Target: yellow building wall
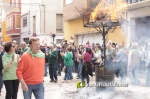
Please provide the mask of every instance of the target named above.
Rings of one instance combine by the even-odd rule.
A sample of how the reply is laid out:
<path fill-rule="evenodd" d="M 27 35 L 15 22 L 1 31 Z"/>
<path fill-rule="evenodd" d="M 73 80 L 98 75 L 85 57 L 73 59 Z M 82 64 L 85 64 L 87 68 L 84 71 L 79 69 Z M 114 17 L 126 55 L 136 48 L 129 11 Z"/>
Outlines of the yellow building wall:
<path fill-rule="evenodd" d="M 107 36 L 107 42 L 110 40 L 113 42 L 120 44 L 121 42 L 125 42 L 123 43 L 126 44 L 126 37 L 127 37 L 124 31 L 120 28 L 116 29 L 115 29 L 112 34 L 110 31 Z"/>
<path fill-rule="evenodd" d="M 73 37 L 77 34 L 83 33 L 81 34 L 85 33 L 89 33 L 87 32 L 94 30 L 94 29 L 85 28 L 83 25 L 83 23 L 82 19 L 74 19 L 76 20 L 66 21 L 64 23 L 64 36 L 66 40 L 70 40 L 70 37 Z"/>
<path fill-rule="evenodd" d="M 7 36 L 6 33 L 6 21 L 3 21 L 2 24 L 2 32 L 3 42 L 6 42 L 11 41 L 11 37 Z"/>
<path fill-rule="evenodd" d="M 82 19 L 74 19 L 76 20 L 66 21 L 64 23 L 64 38 L 69 41 L 71 36 L 72 37 L 73 37 L 78 34 L 82 33 L 86 33 L 94 31 L 97 31 L 95 29 L 87 28 L 86 29 L 83 25 L 83 23 Z M 107 38 L 106 42 L 107 40 L 107 43 L 110 39 L 112 42 L 116 42 L 121 43 L 123 41 L 125 44 L 126 42 L 126 35 L 124 34 L 123 33 L 122 29 L 120 28 L 113 31 L 115 32 L 112 33 L 108 33 Z"/>

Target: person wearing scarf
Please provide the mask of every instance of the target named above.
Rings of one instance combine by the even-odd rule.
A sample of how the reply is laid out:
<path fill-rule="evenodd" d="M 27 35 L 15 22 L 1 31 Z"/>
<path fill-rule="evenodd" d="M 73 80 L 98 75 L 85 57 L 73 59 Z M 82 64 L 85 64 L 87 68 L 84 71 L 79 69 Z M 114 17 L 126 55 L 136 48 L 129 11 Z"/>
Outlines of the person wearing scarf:
<path fill-rule="evenodd" d="M 32 93 L 33 93 L 36 99 L 44 99 L 44 87 L 43 83 L 44 77 L 44 72 L 45 58 L 45 54 L 41 51 L 40 50 L 40 42 L 38 38 L 34 37 L 32 37 L 29 42 L 29 44 L 30 48 L 24 53 L 19 61 L 18 66 L 16 72 L 17 76 L 20 81 L 22 86 L 24 99 L 31 99 Z"/>
<path fill-rule="evenodd" d="M 16 75 L 16 70 L 18 63 L 19 57 L 20 56 L 16 54 L 15 51 L 16 46 L 11 42 L 9 42 L 5 44 L 4 48 L 5 52 L 3 56 L 2 55 L 3 70 L 4 68 L 3 73 L 3 81 L 5 86 L 6 92 L 6 94 L 5 99 L 17 99 L 17 95 L 18 91 L 19 81 Z"/>
<path fill-rule="evenodd" d="M 28 47 L 26 46 L 26 42 L 22 42 L 21 45 L 21 55 L 28 50 Z"/>
<path fill-rule="evenodd" d="M 56 84 L 58 79 L 57 76 L 57 67 L 58 63 L 57 65 L 58 61 L 57 63 L 58 59 L 57 60 L 58 56 L 58 51 L 55 49 L 53 44 L 50 44 L 50 50 L 48 54 L 49 68 L 49 70 L 50 80 L 51 78 L 50 82 L 55 82 Z"/>
<path fill-rule="evenodd" d="M 128 55 L 128 74 L 130 81 L 131 84 L 134 84 L 139 85 L 140 84 L 139 75 L 138 70 L 139 72 L 140 60 L 141 54 L 139 50 L 138 49 L 138 44 L 139 43 L 135 42 L 133 43 L 132 44 L 132 45 Z"/>

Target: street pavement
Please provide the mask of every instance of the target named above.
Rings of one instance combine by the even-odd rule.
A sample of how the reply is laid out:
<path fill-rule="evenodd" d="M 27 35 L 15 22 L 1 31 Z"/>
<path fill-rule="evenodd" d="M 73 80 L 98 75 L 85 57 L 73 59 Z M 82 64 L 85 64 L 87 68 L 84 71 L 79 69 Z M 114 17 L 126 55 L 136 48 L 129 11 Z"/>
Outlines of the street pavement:
<path fill-rule="evenodd" d="M 74 73 L 73 74 L 74 79 L 71 81 L 67 83 L 62 83 L 63 77 L 64 77 L 64 73 L 62 73 L 62 76 L 58 76 L 58 82 L 56 83 L 52 82 L 54 83 L 51 83 L 50 80 L 49 76 L 45 77 L 44 78 L 45 95 L 45 98 L 43 99 L 70 99 L 71 97 L 70 98 L 69 93 L 72 93 L 77 91 L 76 84 L 76 82 L 81 81 L 78 79 L 76 79 L 76 75 L 78 74 Z M 19 86 L 18 95 L 18 99 L 23 99 L 23 96 L 21 86 Z M 5 86 L 3 86 L 2 92 L 0 98 L 1 99 L 5 99 L 5 93 L 6 95 Z M 35 99 L 32 94 L 32 99 L 34 99 Z M 92 78 L 91 80 L 93 80 Z"/>
<path fill-rule="evenodd" d="M 45 77 L 44 78 L 45 94 L 45 98 L 43 99 L 150 99 L 150 87 L 146 87 L 145 84 L 145 78 L 146 78 L 145 74 L 140 75 L 140 80 L 141 84 L 139 85 L 130 85 L 130 84 L 126 87 L 115 87 L 115 90 L 113 91 L 109 91 L 109 92 L 105 90 L 98 92 L 94 89 L 96 89 L 96 87 L 89 87 L 81 88 L 77 89 L 76 87 L 76 83 L 81 80 L 77 79 L 76 78 L 77 73 L 73 73 L 73 75 L 74 79 L 70 82 L 66 83 L 62 83 L 63 77 L 64 77 L 64 73 L 62 73 L 62 76 L 58 76 L 58 82 L 56 83 L 52 82 L 54 83 L 49 82 L 50 80 L 49 76 Z M 18 97 L 18 99 L 23 99 L 22 91 L 21 86 L 19 86 Z M 1 99 L 5 99 L 5 94 L 6 94 L 4 85 L 2 91 L 0 98 Z M 90 77 L 90 85 L 95 84 L 95 75 L 94 77 Z M 115 82 L 120 83 L 120 78 L 116 78 L 115 76 Z M 128 77 L 125 83 L 128 84 L 129 80 Z M 33 95 L 32 94 L 32 99 L 35 99 Z"/>

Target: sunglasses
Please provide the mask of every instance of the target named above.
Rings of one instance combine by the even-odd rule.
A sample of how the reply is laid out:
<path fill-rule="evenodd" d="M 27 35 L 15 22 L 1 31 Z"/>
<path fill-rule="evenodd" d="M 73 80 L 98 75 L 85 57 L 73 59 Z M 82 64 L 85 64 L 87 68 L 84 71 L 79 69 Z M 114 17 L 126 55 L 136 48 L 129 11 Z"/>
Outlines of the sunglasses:
<path fill-rule="evenodd" d="M 11 46 L 14 48 L 17 46 L 13 45 Z"/>

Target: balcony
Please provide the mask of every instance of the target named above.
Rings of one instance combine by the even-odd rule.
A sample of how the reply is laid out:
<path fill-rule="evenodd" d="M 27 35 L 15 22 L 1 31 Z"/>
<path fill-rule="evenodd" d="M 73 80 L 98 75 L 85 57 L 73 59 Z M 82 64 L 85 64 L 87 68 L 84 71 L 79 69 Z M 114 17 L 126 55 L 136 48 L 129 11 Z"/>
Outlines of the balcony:
<path fill-rule="evenodd" d="M 80 11 L 84 8 L 86 8 L 88 4 L 88 0 L 74 0 L 73 3 L 68 4 L 64 5 L 64 10 L 63 8 L 64 15 L 63 13 L 64 20 L 71 20 L 75 19 L 80 18 L 80 14 L 79 11 Z"/>
<path fill-rule="evenodd" d="M 20 12 L 21 10 L 20 11 L 21 4 L 19 3 L 11 3 L 10 0 L 2 0 L 3 5 L 2 3 L 3 8 L 6 13 L 6 15 L 7 15 L 13 12 Z"/>
<path fill-rule="evenodd" d="M 128 5 L 128 11 L 131 10 L 132 10 L 145 7 L 149 6 L 150 2 L 150 0 L 138 0 L 138 1 L 134 3 L 132 1 L 132 3 Z M 131 0 L 133 1 L 135 0 Z"/>
<path fill-rule="evenodd" d="M 137 3 L 143 1 L 147 1 L 145 0 L 127 0 L 125 1 L 129 4 Z"/>

